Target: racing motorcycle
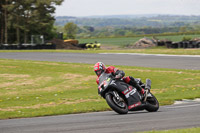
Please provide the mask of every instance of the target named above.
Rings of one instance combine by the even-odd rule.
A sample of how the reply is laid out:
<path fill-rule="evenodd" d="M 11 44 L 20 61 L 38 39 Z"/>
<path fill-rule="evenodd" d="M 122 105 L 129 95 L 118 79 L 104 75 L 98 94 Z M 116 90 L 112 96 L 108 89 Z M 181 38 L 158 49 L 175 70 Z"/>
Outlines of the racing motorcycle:
<path fill-rule="evenodd" d="M 99 79 L 98 93 L 105 99 L 106 99 L 107 103 L 111 108 L 111 109 L 120 114 L 127 114 L 129 110 L 130 111 L 135 111 L 144 110 L 144 109 L 150 112 L 156 112 L 159 108 L 159 103 L 155 96 L 150 92 L 151 85 L 151 81 L 150 79 L 146 79 L 146 85 L 142 84 L 145 85 L 140 87 L 143 87 L 148 88 L 144 97 L 142 97 L 140 93 L 137 90 L 137 89 L 130 85 L 126 83 L 121 79 L 116 79 L 112 74 L 102 73 Z M 140 82 L 139 79 L 138 82 Z"/>

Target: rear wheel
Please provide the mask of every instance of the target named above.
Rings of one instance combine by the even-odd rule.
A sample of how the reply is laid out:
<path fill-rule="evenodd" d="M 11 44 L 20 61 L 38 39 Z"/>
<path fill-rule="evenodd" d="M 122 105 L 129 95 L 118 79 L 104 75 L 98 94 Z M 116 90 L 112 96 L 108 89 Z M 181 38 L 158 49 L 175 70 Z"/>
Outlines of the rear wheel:
<path fill-rule="evenodd" d="M 147 94 L 152 96 L 147 97 L 147 101 L 146 99 L 147 105 L 145 109 L 150 112 L 156 112 L 159 108 L 159 102 L 158 101 L 154 95 L 150 93 L 151 94 Z"/>
<path fill-rule="evenodd" d="M 127 114 L 128 112 L 128 107 L 124 99 L 119 94 L 119 97 L 116 97 L 112 94 L 109 93 L 105 95 L 107 96 L 105 97 L 108 105 L 116 112 L 120 114 Z"/>

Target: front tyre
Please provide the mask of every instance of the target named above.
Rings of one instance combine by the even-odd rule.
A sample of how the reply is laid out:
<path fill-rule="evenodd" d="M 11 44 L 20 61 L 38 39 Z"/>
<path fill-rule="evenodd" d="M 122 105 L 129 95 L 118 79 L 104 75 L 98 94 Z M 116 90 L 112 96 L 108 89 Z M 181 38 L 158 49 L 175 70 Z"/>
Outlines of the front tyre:
<path fill-rule="evenodd" d="M 122 97 L 120 95 L 118 99 L 113 95 L 109 93 L 108 94 L 107 93 L 105 98 L 106 100 L 108 105 L 116 112 L 120 114 L 127 114 L 128 112 L 128 107 L 126 103 Z"/>
<path fill-rule="evenodd" d="M 151 93 L 148 94 L 151 95 L 147 97 L 146 104 L 147 104 L 145 109 L 150 112 L 156 112 L 159 108 L 159 103 L 155 96 Z"/>

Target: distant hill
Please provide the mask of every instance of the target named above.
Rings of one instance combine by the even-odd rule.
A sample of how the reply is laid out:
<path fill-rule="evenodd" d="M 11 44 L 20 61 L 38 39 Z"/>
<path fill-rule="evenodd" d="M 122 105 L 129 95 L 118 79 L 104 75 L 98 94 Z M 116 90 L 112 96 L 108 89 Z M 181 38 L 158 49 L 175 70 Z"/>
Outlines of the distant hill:
<path fill-rule="evenodd" d="M 172 26 L 172 27 L 176 26 L 177 27 L 184 26 L 189 24 L 200 25 L 200 16 L 194 16 L 174 15 L 165 15 L 153 14 L 147 15 L 143 14 L 145 15 L 118 15 L 98 16 L 94 16 L 82 17 L 64 16 L 60 16 L 56 17 L 56 20 L 55 25 L 59 25 L 62 26 L 69 22 L 73 22 L 79 26 L 83 26 L 102 27 L 110 26 L 115 27 L 125 27 L 129 26 L 134 27 L 142 27 L 146 26 L 155 27 L 167 27 Z"/>
<path fill-rule="evenodd" d="M 160 14 L 138 14 L 136 15 L 101 15 L 91 16 L 87 16 L 87 18 L 117 18 L 122 19 L 133 18 L 137 18 L 146 17 L 146 18 L 158 16 Z"/>

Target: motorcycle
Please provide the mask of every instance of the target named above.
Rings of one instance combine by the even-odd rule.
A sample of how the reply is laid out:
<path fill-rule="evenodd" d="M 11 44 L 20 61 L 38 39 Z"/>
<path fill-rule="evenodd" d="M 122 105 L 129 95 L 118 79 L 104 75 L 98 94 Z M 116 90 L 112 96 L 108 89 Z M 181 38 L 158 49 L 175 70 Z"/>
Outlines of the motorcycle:
<path fill-rule="evenodd" d="M 109 105 L 111 109 L 120 114 L 127 114 L 129 110 L 130 111 L 133 111 L 146 110 L 150 112 L 156 112 L 159 108 L 159 103 L 155 96 L 150 92 L 151 85 L 151 81 L 150 79 L 146 79 L 146 85 L 142 86 L 143 87 L 147 86 L 150 89 L 146 90 L 146 94 L 145 97 L 142 97 L 140 93 L 137 90 L 137 89 L 130 85 L 126 83 L 121 79 L 116 79 L 112 74 L 102 73 L 99 79 L 98 93 L 105 99 L 106 99 L 107 104 Z"/>

